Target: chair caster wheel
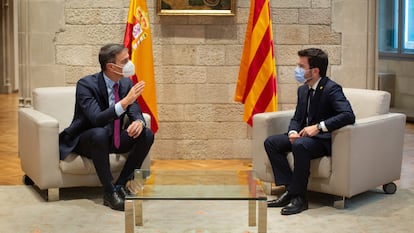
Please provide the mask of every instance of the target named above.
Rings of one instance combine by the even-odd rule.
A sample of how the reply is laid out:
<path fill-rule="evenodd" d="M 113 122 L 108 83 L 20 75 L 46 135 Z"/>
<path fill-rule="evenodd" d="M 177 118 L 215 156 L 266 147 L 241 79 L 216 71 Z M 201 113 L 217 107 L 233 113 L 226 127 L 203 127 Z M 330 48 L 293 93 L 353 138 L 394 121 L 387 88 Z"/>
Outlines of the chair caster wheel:
<path fill-rule="evenodd" d="M 32 181 L 31 178 L 28 176 L 26 175 L 23 175 L 22 180 L 23 184 L 28 185 L 34 185 L 33 179 Z"/>
<path fill-rule="evenodd" d="M 392 182 L 391 183 L 385 184 L 383 186 L 383 191 L 387 194 L 394 194 L 396 192 L 397 188 L 396 184 Z"/>

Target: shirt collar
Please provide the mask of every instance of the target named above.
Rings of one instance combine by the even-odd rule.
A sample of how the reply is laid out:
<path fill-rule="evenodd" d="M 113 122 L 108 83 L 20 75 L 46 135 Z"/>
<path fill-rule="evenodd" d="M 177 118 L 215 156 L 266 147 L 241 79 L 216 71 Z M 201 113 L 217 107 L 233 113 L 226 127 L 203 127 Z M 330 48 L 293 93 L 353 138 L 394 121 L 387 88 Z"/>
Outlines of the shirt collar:
<path fill-rule="evenodd" d="M 311 88 L 314 90 L 316 90 L 319 83 L 321 79 L 320 77 Z"/>
<path fill-rule="evenodd" d="M 110 79 L 109 78 L 104 72 L 103 75 L 107 88 L 111 88 L 112 89 L 115 83 L 115 82 Z"/>

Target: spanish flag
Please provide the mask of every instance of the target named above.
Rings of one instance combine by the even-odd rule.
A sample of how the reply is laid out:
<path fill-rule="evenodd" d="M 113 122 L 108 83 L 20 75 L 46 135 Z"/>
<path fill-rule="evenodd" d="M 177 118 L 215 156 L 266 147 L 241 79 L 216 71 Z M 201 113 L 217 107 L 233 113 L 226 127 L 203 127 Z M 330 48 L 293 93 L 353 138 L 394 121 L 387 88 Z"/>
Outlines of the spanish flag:
<path fill-rule="evenodd" d="M 151 130 L 155 133 L 158 129 L 158 117 L 156 95 L 156 89 L 154 71 L 152 47 L 152 40 L 150 28 L 149 14 L 147 9 L 146 0 L 131 0 L 129 10 L 127 22 L 124 39 L 124 46 L 129 49 L 130 57 L 136 68 L 136 75 L 130 77 L 134 84 L 142 80 L 145 82 L 145 90 L 139 98 L 138 96 L 138 100 L 143 112 L 150 114 L 151 118 Z"/>
<path fill-rule="evenodd" d="M 244 113 L 243 120 L 251 126 L 253 115 L 257 113 L 277 111 L 276 72 L 274 50 L 274 46 L 272 30 L 272 24 L 270 12 L 270 5 L 269 0 L 252 0 L 250 6 L 250 11 L 245 38 L 244 47 L 240 65 L 238 80 L 236 88 L 234 101 L 244 103 Z"/>

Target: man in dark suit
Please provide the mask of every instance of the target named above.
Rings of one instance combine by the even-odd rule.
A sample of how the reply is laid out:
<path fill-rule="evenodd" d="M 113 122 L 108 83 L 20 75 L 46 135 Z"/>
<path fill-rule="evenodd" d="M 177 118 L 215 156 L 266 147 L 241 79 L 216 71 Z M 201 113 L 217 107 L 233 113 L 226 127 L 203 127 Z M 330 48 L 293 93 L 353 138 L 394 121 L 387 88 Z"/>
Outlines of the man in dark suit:
<path fill-rule="evenodd" d="M 283 207 L 280 214 L 285 215 L 297 214 L 308 208 L 308 203 L 305 195 L 307 190 L 308 179 L 310 174 L 310 160 L 327 155 L 331 155 L 331 132 L 344 126 L 355 122 L 355 117 L 353 111 L 349 102 L 342 91 L 342 87 L 333 81 L 326 77 L 326 73 L 328 65 L 328 55 L 323 51 L 316 48 L 309 48 L 298 52 L 299 59 L 298 64 L 295 70 L 295 78 L 300 82 L 305 84 L 299 87 L 297 92 L 298 98 L 296 109 L 286 134 L 268 136 L 264 143 L 265 149 L 269 158 L 274 173 L 276 185 L 285 185 L 286 191 L 277 199 L 268 201 L 268 207 Z M 288 163 L 287 156 L 287 152 L 292 152 L 294 159 L 294 167 L 293 172 Z"/>
<path fill-rule="evenodd" d="M 119 44 L 108 44 L 101 48 L 99 54 L 99 60 L 101 68 L 101 72 L 84 77 L 77 82 L 75 110 L 72 123 L 59 136 L 60 159 L 64 160 L 68 154 L 73 151 L 81 155 L 92 159 L 98 176 L 104 188 L 104 195 L 103 200 L 104 204 L 115 210 L 124 210 L 124 200 L 127 190 L 125 186 L 128 180 L 132 178 L 134 169 L 140 168 L 153 143 L 154 136 L 150 129 L 146 128 L 145 122 L 137 99 L 144 89 L 144 82 L 140 82 L 134 85 L 128 77 L 135 73 L 135 67 L 129 59 L 128 49 Z M 113 184 L 113 177 L 110 170 L 109 153 L 125 153 L 129 152 L 127 159 L 118 179 Z M 125 115 L 130 123 L 123 128 Z"/>

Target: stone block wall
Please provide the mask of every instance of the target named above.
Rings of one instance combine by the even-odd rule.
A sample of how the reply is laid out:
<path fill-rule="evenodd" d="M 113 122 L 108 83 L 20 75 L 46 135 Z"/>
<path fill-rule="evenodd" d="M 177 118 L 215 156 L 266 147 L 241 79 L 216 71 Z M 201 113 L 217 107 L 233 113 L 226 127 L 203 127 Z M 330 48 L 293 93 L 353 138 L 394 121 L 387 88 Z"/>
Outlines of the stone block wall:
<path fill-rule="evenodd" d="M 414 109 L 414 92 L 412 87 L 414 87 L 414 75 L 413 73 L 414 61 L 410 61 L 390 60 L 383 59 L 379 61 L 379 72 L 390 73 L 394 73 L 396 78 L 395 83 L 395 96 L 393 96 L 394 100 L 394 107 L 400 110 L 404 110 L 409 113 L 410 116 L 413 117 Z"/>
<path fill-rule="evenodd" d="M 233 101 L 238 74 L 250 4 L 250 0 L 236 0 L 236 16 L 156 16 L 155 0 L 147 0 L 152 30 L 159 119 L 159 128 L 151 154 L 156 159 L 234 159 L 251 158 L 251 129 L 242 120 L 243 106 Z M 271 4 L 277 69 L 277 90 L 279 101 L 279 110 L 294 108 L 296 100 L 296 89 L 298 85 L 294 79 L 293 72 L 297 62 L 297 50 L 309 47 L 319 47 L 328 52 L 331 64 L 328 75 L 337 71 L 338 77 L 333 79 L 341 83 L 345 79 L 341 72 L 349 67 L 344 66 L 343 57 L 361 48 L 344 47 L 344 34 L 359 38 L 364 49 L 369 38 L 369 30 L 356 32 L 342 23 L 343 19 L 355 21 L 362 17 L 366 20 L 362 22 L 368 28 L 367 16 L 351 14 L 355 5 L 363 11 L 369 12 L 370 8 L 367 0 L 271 0 Z M 49 72 L 46 78 L 52 83 L 61 83 L 65 85 L 74 85 L 78 79 L 88 74 L 99 71 L 98 50 L 103 44 L 115 42 L 122 43 L 129 4 L 129 0 L 54 0 L 45 0 L 38 3 L 53 2 L 62 8 L 62 15 L 56 17 L 54 22 L 43 22 L 44 24 L 59 25 L 54 31 L 54 38 L 43 38 L 42 42 L 53 49 L 47 56 L 61 72 L 57 75 Z M 364 88 L 369 78 L 366 73 L 359 75 L 358 82 L 353 83 L 345 82 L 345 86 L 358 86 Z M 357 60 L 370 69 L 375 69 L 368 64 L 372 51 L 366 49 Z M 48 11 L 56 10 L 43 3 L 42 13 L 46 15 Z M 42 60 L 42 52 L 28 47 Z M 48 85 L 43 82 L 38 86 Z M 362 79 L 364 84 L 358 83 Z"/>

